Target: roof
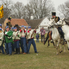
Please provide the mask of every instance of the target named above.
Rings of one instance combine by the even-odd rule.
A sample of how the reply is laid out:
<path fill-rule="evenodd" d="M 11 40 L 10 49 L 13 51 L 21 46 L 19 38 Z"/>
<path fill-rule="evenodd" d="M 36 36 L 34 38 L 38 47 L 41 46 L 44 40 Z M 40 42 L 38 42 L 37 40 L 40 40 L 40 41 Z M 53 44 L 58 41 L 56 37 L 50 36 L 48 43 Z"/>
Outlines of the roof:
<path fill-rule="evenodd" d="M 13 27 L 16 23 L 17 24 L 20 26 L 23 25 L 28 26 L 28 23 L 23 19 L 11 19 L 11 23 Z"/>
<path fill-rule="evenodd" d="M 30 25 L 32 29 L 36 28 L 41 22 L 43 19 L 37 19 L 33 20 L 26 20 L 29 25 Z"/>

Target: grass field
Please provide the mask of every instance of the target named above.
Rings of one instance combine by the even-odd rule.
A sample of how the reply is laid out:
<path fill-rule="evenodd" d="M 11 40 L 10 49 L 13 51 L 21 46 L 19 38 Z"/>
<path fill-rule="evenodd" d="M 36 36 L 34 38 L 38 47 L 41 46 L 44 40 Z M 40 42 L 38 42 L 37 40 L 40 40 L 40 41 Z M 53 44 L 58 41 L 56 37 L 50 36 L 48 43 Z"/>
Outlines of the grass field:
<path fill-rule="evenodd" d="M 69 51 L 67 50 L 66 49 L 66 53 L 64 53 L 64 52 L 58 55 L 56 55 L 56 50 L 52 45 L 51 43 L 50 47 L 48 47 L 45 45 L 44 45 L 40 42 L 41 43 L 36 43 L 37 49 L 39 53 L 37 54 L 38 53 L 34 53 L 34 50 L 32 45 L 30 49 L 30 54 L 22 55 L 24 54 L 14 55 L 14 54 L 10 56 L 8 55 L 6 55 L 0 54 L 0 69 L 69 69 Z M 67 49 L 67 46 L 66 48 Z"/>

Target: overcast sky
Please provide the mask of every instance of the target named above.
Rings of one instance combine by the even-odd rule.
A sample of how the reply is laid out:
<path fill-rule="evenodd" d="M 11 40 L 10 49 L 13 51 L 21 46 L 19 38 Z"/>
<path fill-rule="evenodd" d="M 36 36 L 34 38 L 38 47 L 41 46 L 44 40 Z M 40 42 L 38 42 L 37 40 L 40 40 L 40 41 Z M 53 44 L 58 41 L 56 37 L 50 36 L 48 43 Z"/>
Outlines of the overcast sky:
<path fill-rule="evenodd" d="M 61 4 L 62 4 L 68 0 L 51 0 L 54 4 L 55 8 L 56 8 Z M 30 1 L 28 0 L 11 0 L 16 3 L 17 1 L 22 2 L 23 2 L 24 6 L 25 5 Z"/>

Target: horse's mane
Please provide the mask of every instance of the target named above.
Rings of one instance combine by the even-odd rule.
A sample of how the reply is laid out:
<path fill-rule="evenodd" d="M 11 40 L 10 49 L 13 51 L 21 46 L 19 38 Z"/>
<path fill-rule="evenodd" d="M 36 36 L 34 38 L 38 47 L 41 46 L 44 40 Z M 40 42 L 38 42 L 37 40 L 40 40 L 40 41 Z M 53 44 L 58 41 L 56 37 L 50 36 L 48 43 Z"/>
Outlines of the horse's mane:
<path fill-rule="evenodd" d="M 69 27 L 69 22 L 65 21 L 66 25 L 68 25 Z"/>

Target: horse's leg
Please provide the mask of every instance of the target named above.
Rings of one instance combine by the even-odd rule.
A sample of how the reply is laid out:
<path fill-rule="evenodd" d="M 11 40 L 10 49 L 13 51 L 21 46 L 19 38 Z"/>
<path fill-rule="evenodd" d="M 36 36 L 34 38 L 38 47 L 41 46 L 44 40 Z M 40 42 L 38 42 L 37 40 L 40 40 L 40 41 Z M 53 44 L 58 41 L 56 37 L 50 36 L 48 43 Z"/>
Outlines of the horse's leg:
<path fill-rule="evenodd" d="M 49 33 L 48 33 L 46 38 L 44 42 L 44 46 L 47 41 L 49 37 Z"/>
<path fill-rule="evenodd" d="M 51 37 L 48 41 L 48 46 L 50 46 L 49 42 L 51 41 Z"/>
<path fill-rule="evenodd" d="M 62 47 L 62 43 L 60 46 L 60 50 L 59 51 L 60 53 L 63 52 Z M 59 41 L 60 44 L 61 40 L 61 38 Z"/>
<path fill-rule="evenodd" d="M 55 44 L 56 43 L 52 42 L 54 47 L 55 49 Z"/>
<path fill-rule="evenodd" d="M 48 39 L 48 46 L 46 47 L 50 46 L 49 41 Z"/>
<path fill-rule="evenodd" d="M 57 43 L 58 42 L 54 41 L 54 44 L 56 48 L 57 52 L 56 54 L 58 55 L 58 50 Z"/>
<path fill-rule="evenodd" d="M 66 52 L 66 48 L 65 50 L 66 46 L 65 48 L 65 42 L 64 44 L 64 52 Z"/>
<path fill-rule="evenodd" d="M 51 36 L 51 32 L 50 30 L 49 35 L 48 46 L 51 45 L 49 43 L 52 38 Z"/>
<path fill-rule="evenodd" d="M 57 50 L 57 56 L 59 53 L 59 44 L 60 40 L 58 38 L 58 42 L 56 42 L 57 46 L 56 48 Z"/>
<path fill-rule="evenodd" d="M 69 41 L 67 41 L 68 49 L 69 51 Z"/>

